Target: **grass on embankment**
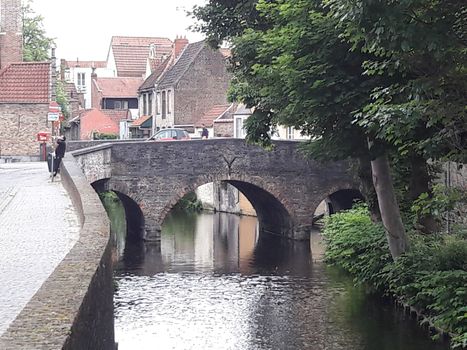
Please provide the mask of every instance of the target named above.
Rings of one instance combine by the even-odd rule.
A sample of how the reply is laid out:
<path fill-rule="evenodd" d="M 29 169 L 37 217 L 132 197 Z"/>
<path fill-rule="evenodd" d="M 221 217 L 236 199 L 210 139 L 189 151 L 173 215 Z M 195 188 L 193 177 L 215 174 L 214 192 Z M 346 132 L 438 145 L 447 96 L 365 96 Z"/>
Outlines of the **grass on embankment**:
<path fill-rule="evenodd" d="M 354 276 L 354 281 L 359 284 L 364 284 L 373 290 L 383 294 L 392 296 L 403 303 L 412 306 L 421 312 L 437 328 L 449 333 L 451 337 L 451 348 L 467 347 L 467 240 L 459 235 L 426 235 L 410 234 L 411 250 L 393 262 L 389 250 L 383 227 L 372 222 L 366 207 L 359 207 L 351 210 L 333 215 L 326 219 L 324 233 L 326 244 L 325 261 L 330 264 L 342 267 Z"/>

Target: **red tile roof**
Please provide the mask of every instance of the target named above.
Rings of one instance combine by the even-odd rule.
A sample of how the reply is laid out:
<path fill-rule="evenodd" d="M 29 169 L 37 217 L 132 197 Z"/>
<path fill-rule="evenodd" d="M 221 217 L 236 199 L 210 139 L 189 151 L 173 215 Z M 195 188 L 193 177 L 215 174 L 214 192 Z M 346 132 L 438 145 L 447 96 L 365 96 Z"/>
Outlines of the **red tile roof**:
<path fill-rule="evenodd" d="M 66 61 L 66 67 L 70 67 L 77 68 L 77 67 L 84 68 L 104 68 L 108 65 L 106 61 L 81 61 L 77 60 L 75 61 Z"/>
<path fill-rule="evenodd" d="M 120 77 L 142 77 L 145 73 L 147 60 L 150 55 L 150 45 L 155 45 L 155 58 L 160 59 L 171 54 L 173 42 L 168 38 L 150 37 L 125 37 L 113 36 L 111 43 L 111 48 L 117 70 L 117 75 Z"/>
<path fill-rule="evenodd" d="M 112 120 L 118 125 L 119 125 L 120 121 L 125 120 L 131 119 L 131 115 L 129 110 L 106 109 L 102 109 L 101 112 L 103 113 Z"/>
<path fill-rule="evenodd" d="M 126 98 L 130 97 L 132 98 L 138 96 L 138 88 L 143 82 L 143 78 L 98 78 L 93 78 L 93 84 L 96 84 L 97 89 L 102 93 L 102 97 L 113 98 Z"/>
<path fill-rule="evenodd" d="M 214 120 L 220 117 L 230 109 L 232 105 L 216 105 L 207 112 L 195 123 L 195 127 L 202 127 L 203 125 L 207 127 L 212 127 L 213 125 Z"/>
<path fill-rule="evenodd" d="M 50 62 L 31 62 L 29 63 L 13 63 L 0 70 L 0 102 L 25 103 L 48 103 L 50 99 Z"/>
<path fill-rule="evenodd" d="M 112 120 L 101 111 L 97 109 L 92 109 L 84 111 L 80 115 L 80 136 L 81 140 L 92 139 L 93 132 L 96 132 L 108 134 L 119 134 L 119 125 Z"/>
<path fill-rule="evenodd" d="M 141 126 L 142 124 L 151 118 L 153 117 L 151 116 L 142 116 L 132 122 L 131 127 Z"/>

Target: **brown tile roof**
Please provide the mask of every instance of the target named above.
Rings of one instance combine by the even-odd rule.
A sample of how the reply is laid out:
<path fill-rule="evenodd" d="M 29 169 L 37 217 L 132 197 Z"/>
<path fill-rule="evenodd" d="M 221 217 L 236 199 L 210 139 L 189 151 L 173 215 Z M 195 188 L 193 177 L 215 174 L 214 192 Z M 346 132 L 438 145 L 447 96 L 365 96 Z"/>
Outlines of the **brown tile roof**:
<path fill-rule="evenodd" d="M 142 116 L 132 122 L 131 127 L 135 127 L 140 126 L 145 122 L 151 118 L 153 117 L 151 116 Z"/>
<path fill-rule="evenodd" d="M 118 125 L 119 125 L 120 121 L 125 120 L 131 119 L 131 115 L 129 110 L 125 110 L 107 109 L 102 109 L 101 112 L 103 113 Z"/>
<path fill-rule="evenodd" d="M 169 56 L 161 63 L 157 66 L 157 67 L 151 74 L 143 83 L 139 88 L 139 91 L 141 91 L 153 88 L 157 81 L 161 78 L 163 73 L 165 72 L 173 58 L 173 57 Z"/>
<path fill-rule="evenodd" d="M 84 68 L 104 68 L 108 65 L 106 61 L 81 61 L 77 60 L 75 61 L 66 61 L 66 67 L 72 68 L 79 68 L 77 67 Z"/>
<path fill-rule="evenodd" d="M 116 77 L 112 78 L 98 78 L 93 78 L 93 84 L 95 84 L 98 90 L 102 93 L 102 97 L 113 98 L 119 98 L 137 97 L 138 93 L 138 87 L 142 84 L 143 80 L 142 78 L 120 78 Z"/>
<path fill-rule="evenodd" d="M 205 42 L 203 41 L 192 43 L 193 44 L 188 44 L 183 51 L 176 62 L 163 75 L 160 80 L 158 84 L 158 88 L 163 89 L 168 88 L 174 86 L 178 82 L 188 69 L 192 63 L 202 50 L 205 46 Z"/>
<path fill-rule="evenodd" d="M 204 123 L 205 127 L 212 127 L 215 120 L 220 117 L 222 116 L 231 109 L 232 105 L 216 105 L 209 110 L 195 123 L 195 127 L 202 127 Z"/>
<path fill-rule="evenodd" d="M 145 74 L 147 60 L 150 55 L 150 45 L 155 45 L 155 59 L 170 55 L 172 52 L 172 42 L 169 38 L 149 37 L 127 37 L 113 36 L 111 43 L 111 47 L 117 70 L 117 75 L 121 77 L 141 77 Z"/>
<path fill-rule="evenodd" d="M 13 63 L 0 70 L 0 102 L 42 103 L 48 103 L 50 99 L 49 93 L 50 79 L 50 62 L 32 62 L 30 63 Z"/>

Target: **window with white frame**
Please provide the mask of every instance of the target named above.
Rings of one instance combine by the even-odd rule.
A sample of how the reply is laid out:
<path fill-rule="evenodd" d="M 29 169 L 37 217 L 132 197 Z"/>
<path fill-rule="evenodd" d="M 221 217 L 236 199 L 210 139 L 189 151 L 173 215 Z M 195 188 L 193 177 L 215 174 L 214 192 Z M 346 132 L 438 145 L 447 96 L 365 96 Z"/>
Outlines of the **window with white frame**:
<path fill-rule="evenodd" d="M 294 131 L 293 127 L 287 127 L 286 130 L 286 139 L 294 139 Z"/>
<path fill-rule="evenodd" d="M 161 114 L 161 94 L 162 93 L 158 92 L 156 94 L 156 114 L 159 115 Z"/>
<path fill-rule="evenodd" d="M 235 127 L 235 133 L 234 137 L 237 138 L 243 138 L 245 137 L 244 120 L 246 118 L 239 116 L 241 117 L 235 117 L 235 123 L 234 121 Z"/>
<path fill-rule="evenodd" d="M 81 72 L 77 73 L 77 85 L 78 89 L 83 88 L 84 88 L 86 84 L 85 78 L 85 74 L 84 72 Z"/>

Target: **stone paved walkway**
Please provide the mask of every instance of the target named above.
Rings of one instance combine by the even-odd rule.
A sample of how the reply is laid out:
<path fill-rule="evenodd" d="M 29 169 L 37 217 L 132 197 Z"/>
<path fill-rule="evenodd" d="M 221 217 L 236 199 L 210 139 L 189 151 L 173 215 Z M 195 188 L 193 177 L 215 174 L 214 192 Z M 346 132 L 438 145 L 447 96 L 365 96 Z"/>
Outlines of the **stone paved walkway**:
<path fill-rule="evenodd" d="M 79 225 L 78 218 L 67 193 L 61 184 L 59 177 L 53 183 L 50 180 L 46 162 L 31 162 L 29 163 L 14 163 L 0 164 L 0 336 L 19 313 L 77 241 L 79 234 Z"/>

